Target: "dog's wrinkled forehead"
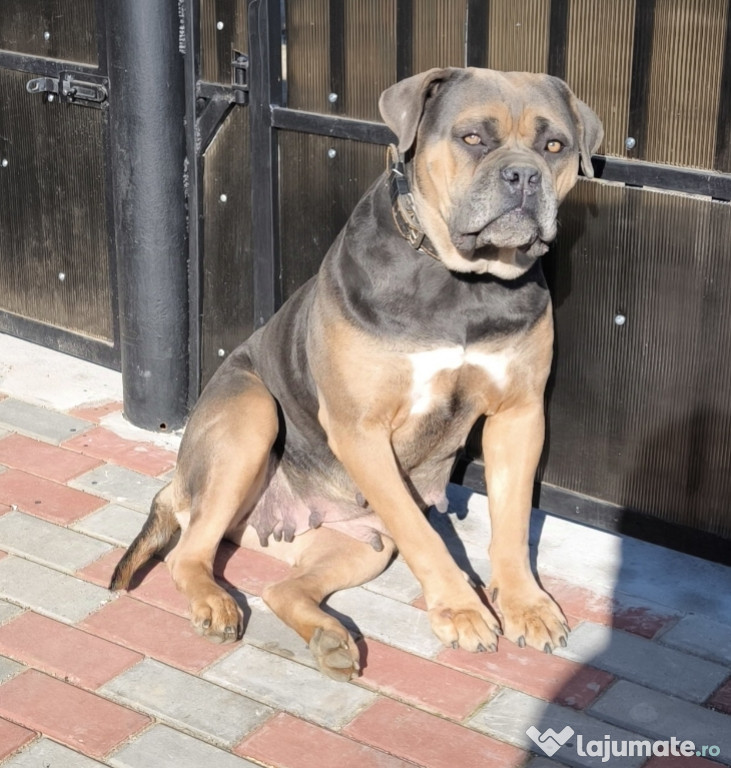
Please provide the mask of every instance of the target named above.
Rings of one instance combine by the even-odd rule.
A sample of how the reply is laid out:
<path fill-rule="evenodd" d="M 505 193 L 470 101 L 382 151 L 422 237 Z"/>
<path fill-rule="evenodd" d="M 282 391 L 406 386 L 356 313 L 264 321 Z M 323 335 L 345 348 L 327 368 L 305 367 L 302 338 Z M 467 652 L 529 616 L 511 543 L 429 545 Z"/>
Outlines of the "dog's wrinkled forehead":
<path fill-rule="evenodd" d="M 470 130 L 482 124 L 489 126 L 490 132 L 504 138 L 510 135 L 518 135 L 530 142 L 538 132 L 549 127 L 559 130 L 570 138 L 575 134 L 575 124 L 565 93 L 559 81 L 545 76 L 526 73 L 503 73 L 486 70 L 462 70 L 443 82 L 435 84 L 425 104 L 418 134 L 422 142 L 437 141 L 448 137 L 456 130 Z"/>

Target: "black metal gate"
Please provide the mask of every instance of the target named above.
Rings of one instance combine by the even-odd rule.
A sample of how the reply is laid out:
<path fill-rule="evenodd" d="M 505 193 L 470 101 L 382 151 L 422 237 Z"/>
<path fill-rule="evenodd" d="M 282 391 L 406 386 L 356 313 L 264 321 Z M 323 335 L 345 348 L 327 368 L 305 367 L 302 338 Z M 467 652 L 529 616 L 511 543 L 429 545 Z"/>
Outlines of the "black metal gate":
<path fill-rule="evenodd" d="M 249 109 L 232 112 L 203 154 L 203 193 L 201 381 L 205 381 L 232 346 L 262 322 L 313 273 L 360 195 L 384 167 L 384 147 L 392 138 L 377 114 L 377 97 L 391 82 L 432 66 L 467 65 L 546 71 L 562 77 L 603 116 L 606 132 L 603 155 L 594 158 L 596 181 L 581 181 L 561 210 L 561 235 L 544 263 L 556 304 L 557 354 L 549 395 L 549 438 L 537 488 L 543 509 L 722 559 L 728 558 L 731 518 L 726 505 L 731 493 L 731 256 L 731 38 L 728 0 L 534 0 L 254 0 L 248 7 L 249 46 L 246 50 L 244 4 L 200 0 L 201 60 L 219 61 L 219 83 L 229 77 L 230 50 L 249 52 Z M 461 465 L 457 476 L 474 487 L 484 488 L 479 460 Z M 211 87 L 199 82 L 199 96 Z"/>
<path fill-rule="evenodd" d="M 731 29 L 730 0 L 204 0 L 0 0 L 0 328 L 124 369 L 127 415 L 146 426 L 174 426 L 222 359 L 314 272 L 353 206 L 384 165 L 384 147 L 392 137 L 376 113 L 379 92 L 398 79 L 432 66 L 465 65 L 548 72 L 563 77 L 604 120 L 606 136 L 593 181 L 581 180 L 560 211 L 560 237 L 543 263 L 554 295 L 557 333 L 556 363 L 549 391 L 549 438 L 538 484 L 541 506 L 557 513 L 723 559 L 729 557 L 731 477 Z M 166 212 L 154 235 L 145 216 L 151 189 L 163 197 Z M 147 197 L 131 186 L 126 170 L 148 167 L 136 155 L 152 148 L 151 173 L 141 181 Z M 108 88 L 106 100 L 83 110 L 71 102 L 86 89 Z M 478 488 L 482 481 L 477 460 L 460 468 L 462 480 Z M 141 139 L 134 126 L 157 126 L 163 136 Z M 24 91 L 31 78 L 50 78 L 37 86 L 46 96 Z M 154 46 L 145 36 L 158 27 L 166 33 Z M 158 62 L 143 58 L 148 50 L 157 51 Z M 168 23 L 151 25 L 153 11 Z"/>

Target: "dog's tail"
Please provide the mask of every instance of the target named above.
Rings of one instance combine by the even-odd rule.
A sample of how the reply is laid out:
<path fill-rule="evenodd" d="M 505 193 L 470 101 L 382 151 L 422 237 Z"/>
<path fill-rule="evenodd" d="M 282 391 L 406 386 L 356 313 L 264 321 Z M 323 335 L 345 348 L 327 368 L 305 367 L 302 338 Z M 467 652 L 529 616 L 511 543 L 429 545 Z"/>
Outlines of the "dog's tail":
<path fill-rule="evenodd" d="M 128 588 L 134 573 L 156 553 L 166 545 L 180 526 L 174 512 L 173 505 L 171 501 L 172 489 L 170 484 L 159 491 L 153 499 L 149 515 L 141 531 L 133 541 L 116 567 L 110 583 L 110 589 L 116 591 Z"/>

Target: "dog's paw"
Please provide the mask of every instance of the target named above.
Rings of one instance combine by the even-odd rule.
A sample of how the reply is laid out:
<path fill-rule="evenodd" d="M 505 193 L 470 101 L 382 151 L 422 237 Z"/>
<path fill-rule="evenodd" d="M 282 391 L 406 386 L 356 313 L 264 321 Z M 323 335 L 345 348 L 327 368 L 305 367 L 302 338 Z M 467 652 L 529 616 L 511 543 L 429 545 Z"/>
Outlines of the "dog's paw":
<path fill-rule="evenodd" d="M 318 627 L 315 631 L 309 643 L 309 647 L 320 670 L 326 675 L 338 681 L 346 682 L 357 675 L 360 671 L 359 652 L 356 644 L 346 631 L 339 632 Z"/>
<path fill-rule="evenodd" d="M 441 642 L 448 646 L 455 648 L 459 647 L 470 652 L 493 652 L 497 650 L 497 637 L 500 632 L 499 624 L 491 612 L 475 597 L 475 603 L 468 607 L 446 607 L 442 605 L 437 605 L 429 609 L 429 616 L 432 629 Z"/>
<path fill-rule="evenodd" d="M 488 591 L 492 604 L 502 621 L 502 627 L 505 637 L 522 648 L 528 646 L 550 654 L 558 646 L 565 647 L 570 629 L 563 612 L 554 600 L 536 584 L 521 590 L 490 584 Z"/>
<path fill-rule="evenodd" d="M 236 641 L 243 635 L 243 613 L 233 598 L 221 588 L 196 598 L 191 599 L 190 605 L 191 621 L 197 634 L 215 643 L 224 643 Z"/>

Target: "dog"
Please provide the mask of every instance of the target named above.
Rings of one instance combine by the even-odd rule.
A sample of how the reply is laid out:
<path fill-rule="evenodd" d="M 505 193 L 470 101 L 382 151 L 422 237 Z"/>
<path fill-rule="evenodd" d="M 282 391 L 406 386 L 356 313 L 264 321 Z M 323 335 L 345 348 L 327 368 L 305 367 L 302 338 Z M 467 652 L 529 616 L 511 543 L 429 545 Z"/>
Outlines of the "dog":
<path fill-rule="evenodd" d="M 604 136 L 599 117 L 560 80 L 548 75 L 437 67 L 384 90 L 379 102 L 382 117 L 399 142 L 388 149 L 388 169 L 367 191 L 327 253 L 317 275 L 298 290 L 267 323 L 229 355 L 206 386 L 188 421 L 173 480 L 155 496 L 145 525 L 116 568 L 110 588 L 127 589 L 134 572 L 181 529 L 180 539 L 166 557 L 174 583 L 188 599 L 195 631 L 215 642 L 234 641 L 243 635 L 243 611 L 212 576 L 214 556 L 222 538 L 274 555 L 292 565 L 289 577 L 266 588 L 262 597 L 274 612 L 306 641 L 322 673 L 346 681 L 359 672 L 359 650 L 346 628 L 320 606 L 335 591 L 365 583 L 382 573 L 398 549 L 422 587 L 433 632 L 446 645 L 476 652 L 495 651 L 499 637 L 548 652 L 567 642 L 568 625 L 560 608 L 538 584 L 529 565 L 528 533 L 533 483 L 544 440 L 544 390 L 553 357 L 552 305 L 539 261 L 556 234 L 558 206 L 577 181 L 579 169 L 592 178 L 591 156 Z M 445 491 L 456 459 L 474 423 L 486 415 L 482 439 L 492 535 L 489 551 L 493 575 L 486 591 L 495 614 L 482 601 L 424 515 L 430 505 L 444 509 Z"/>

